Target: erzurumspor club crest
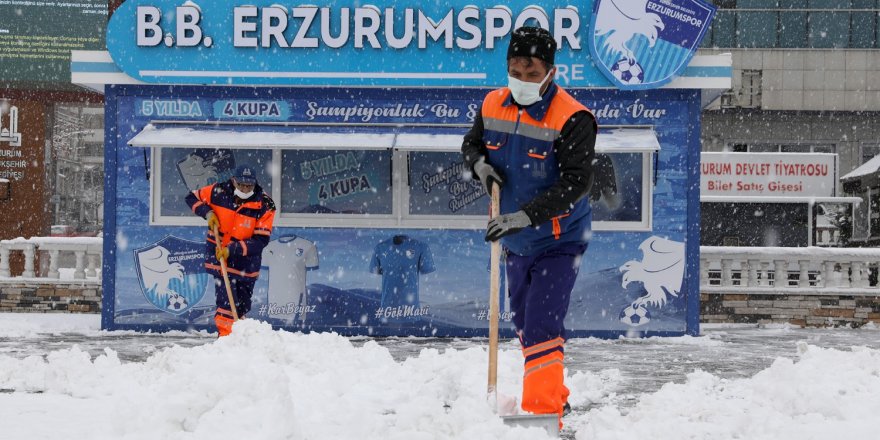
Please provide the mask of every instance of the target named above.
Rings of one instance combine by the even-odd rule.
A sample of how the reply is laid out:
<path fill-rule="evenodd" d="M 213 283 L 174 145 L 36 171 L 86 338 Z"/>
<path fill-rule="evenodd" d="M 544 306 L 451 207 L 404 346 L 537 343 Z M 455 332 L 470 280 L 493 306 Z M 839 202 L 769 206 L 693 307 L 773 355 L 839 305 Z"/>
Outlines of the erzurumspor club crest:
<path fill-rule="evenodd" d="M 700 0 L 595 0 L 591 24 L 592 34 L 589 45 L 594 62 L 602 73 L 618 88 L 628 90 L 648 89 L 662 86 L 684 71 L 697 49 L 713 18 L 716 8 Z"/>
<path fill-rule="evenodd" d="M 205 294 L 211 277 L 203 269 L 205 244 L 169 236 L 157 242 L 134 251 L 134 256 L 140 284 L 145 298 L 158 309 L 177 315 L 184 313 L 200 301 Z"/>

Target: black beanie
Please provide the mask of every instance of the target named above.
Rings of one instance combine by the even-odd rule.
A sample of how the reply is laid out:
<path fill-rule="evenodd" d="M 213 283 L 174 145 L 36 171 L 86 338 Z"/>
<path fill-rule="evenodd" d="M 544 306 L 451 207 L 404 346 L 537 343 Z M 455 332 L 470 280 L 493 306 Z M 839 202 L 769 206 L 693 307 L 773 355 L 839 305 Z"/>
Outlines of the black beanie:
<path fill-rule="evenodd" d="M 517 29 L 513 32 L 507 54 L 508 60 L 514 57 L 534 57 L 542 60 L 550 64 L 554 64 L 555 54 L 557 47 L 556 42 L 550 33 L 545 29 L 538 27 L 532 27 L 524 26 Z"/>

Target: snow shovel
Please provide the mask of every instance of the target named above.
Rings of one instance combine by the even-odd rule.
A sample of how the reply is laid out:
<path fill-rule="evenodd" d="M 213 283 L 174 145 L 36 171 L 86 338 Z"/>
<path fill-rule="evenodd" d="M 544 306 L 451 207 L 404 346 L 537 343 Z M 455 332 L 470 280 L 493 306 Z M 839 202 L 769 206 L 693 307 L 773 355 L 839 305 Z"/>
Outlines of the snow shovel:
<path fill-rule="evenodd" d="M 233 317 L 233 321 L 238 321 L 238 316 L 234 298 L 231 287 L 228 275 L 226 258 L 223 259 L 219 259 L 221 266 L 221 270 L 227 294 L 231 312 Z M 223 242 L 222 241 L 218 228 L 215 226 L 213 229 L 213 233 L 218 246 Z"/>
<path fill-rule="evenodd" d="M 497 370 L 499 331 L 499 321 L 500 269 L 501 243 L 497 240 L 490 243 L 490 287 L 489 310 L 489 350 L 488 373 L 488 400 L 493 409 L 497 412 L 498 407 L 497 384 Z M 558 437 L 559 431 L 558 416 L 554 414 L 541 414 L 535 415 L 528 414 L 524 415 L 510 415 L 501 417 L 505 425 L 523 427 L 535 427 L 543 429 L 552 437 Z M 500 214 L 500 188 L 497 183 L 493 183 L 492 188 L 490 212 L 490 218 L 494 218 Z"/>

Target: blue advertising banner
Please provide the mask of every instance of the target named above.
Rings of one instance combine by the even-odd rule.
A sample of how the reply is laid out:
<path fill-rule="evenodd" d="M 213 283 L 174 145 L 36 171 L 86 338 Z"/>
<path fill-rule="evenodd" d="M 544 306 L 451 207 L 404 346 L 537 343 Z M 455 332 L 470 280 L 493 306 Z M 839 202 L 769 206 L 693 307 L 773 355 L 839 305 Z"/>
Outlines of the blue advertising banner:
<path fill-rule="evenodd" d="M 535 4 L 533 0 L 513 0 L 497 6 L 476 6 L 468 0 L 440 2 L 378 2 L 372 5 L 350 0 L 330 0 L 318 5 L 283 5 L 274 0 L 221 0 L 202 5 L 192 1 L 166 0 L 130 0 L 123 3 L 112 16 L 107 29 L 107 47 L 116 65 L 130 77 L 149 83 L 183 84 L 320 85 L 473 87 L 506 83 L 505 57 L 511 31 L 526 24 L 550 29 L 560 47 L 556 57 L 559 77 L 570 87 L 598 87 L 647 88 L 660 86 L 682 72 L 711 21 L 713 9 L 700 0 L 623 1 L 551 0 Z M 266 108 L 259 103 L 246 107 L 221 105 L 229 115 L 273 116 L 283 117 L 284 108 Z M 622 60 L 628 60 L 632 65 L 623 70 Z M 621 11 L 625 15 L 605 13 L 609 10 Z M 621 21 L 621 15 L 633 23 Z"/>
<path fill-rule="evenodd" d="M 280 328 L 370 335 L 485 336 L 488 325 L 489 250 L 482 228 L 449 228 L 448 220 L 457 216 L 485 216 L 488 202 L 479 185 L 463 178 L 458 153 L 431 151 L 268 149 L 260 147 L 216 149 L 179 146 L 157 149 L 146 162 L 143 149 L 127 145 L 147 125 L 193 113 L 197 105 L 207 121 L 223 121 L 228 129 L 250 130 L 251 108 L 225 119 L 223 110 L 238 102 L 258 103 L 252 109 L 269 120 L 309 121 L 308 105 L 361 109 L 430 108 L 441 103 L 463 111 L 440 119 L 429 112 L 374 116 L 374 121 L 397 121 L 395 125 L 370 127 L 375 131 L 400 129 L 396 125 L 417 125 L 425 118 L 461 126 L 469 120 L 464 110 L 480 102 L 487 89 L 396 90 L 363 89 L 353 99 L 351 89 L 118 86 L 108 90 L 107 169 L 103 328 L 148 330 L 213 329 L 214 282 L 201 266 L 207 227 L 193 215 L 182 199 L 195 187 L 227 179 L 231 168 L 244 163 L 256 166 L 259 184 L 274 196 L 278 211 L 270 242 L 262 254 L 262 265 L 248 318 L 262 319 Z M 592 196 L 596 222 L 639 223 L 649 216 L 649 228 L 594 231 L 581 265 L 566 323 L 569 336 L 672 335 L 698 331 L 697 199 L 699 152 L 699 92 L 674 90 L 627 92 L 605 90 L 571 90 L 574 97 L 594 110 L 600 125 L 653 127 L 660 145 L 659 152 L 603 152 L 601 190 Z M 330 227 L 320 223 L 333 216 L 348 216 L 371 220 L 360 227 Z M 316 117 L 316 129 L 346 131 L 335 123 L 343 113 Z M 506 298 L 501 298 L 503 335 L 513 336 Z M 397 215 L 418 217 L 421 226 L 396 227 Z M 164 116 L 138 111 L 149 100 Z M 450 127 L 414 127 L 425 132 L 442 132 Z M 311 228 L 301 225 L 314 218 Z"/>

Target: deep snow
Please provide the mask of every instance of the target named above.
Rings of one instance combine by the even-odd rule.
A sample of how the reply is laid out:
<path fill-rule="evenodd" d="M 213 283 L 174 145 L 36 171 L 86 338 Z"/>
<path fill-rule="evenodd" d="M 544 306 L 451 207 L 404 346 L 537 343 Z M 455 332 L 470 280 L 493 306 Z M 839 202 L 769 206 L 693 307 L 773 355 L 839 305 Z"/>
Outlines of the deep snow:
<path fill-rule="evenodd" d="M 218 340 L 206 333 L 143 334 L 99 331 L 96 316 L 0 314 L 0 430 L 4 439 L 88 438 L 93 439 L 208 439 L 225 438 L 302 439 L 541 439 L 543 432 L 504 426 L 485 402 L 486 374 L 485 340 L 391 339 L 344 338 L 334 334 L 297 334 L 274 331 L 256 320 L 237 323 L 233 336 Z M 601 340 L 573 340 L 567 345 L 568 377 L 575 412 L 566 418 L 565 437 L 581 439 L 823 439 L 841 436 L 873 439 L 880 400 L 880 333 L 876 328 L 830 330 L 733 328 L 713 327 L 702 337 Z M 521 355 L 512 341 L 502 344 L 499 373 L 500 393 L 516 396 L 521 383 Z"/>

